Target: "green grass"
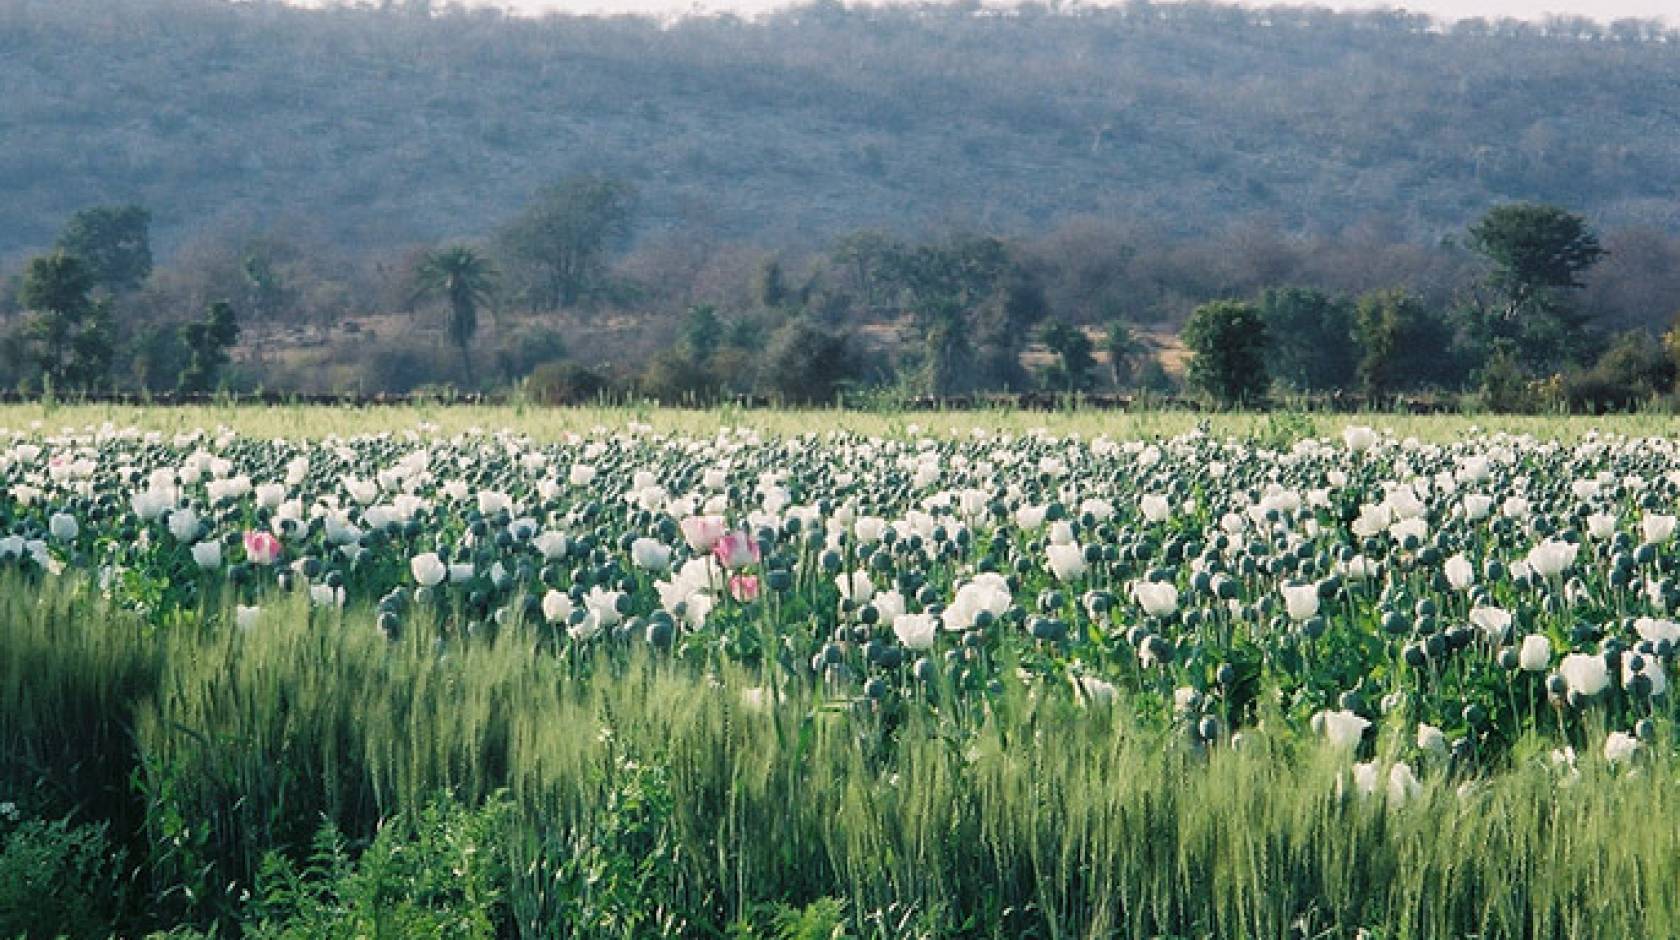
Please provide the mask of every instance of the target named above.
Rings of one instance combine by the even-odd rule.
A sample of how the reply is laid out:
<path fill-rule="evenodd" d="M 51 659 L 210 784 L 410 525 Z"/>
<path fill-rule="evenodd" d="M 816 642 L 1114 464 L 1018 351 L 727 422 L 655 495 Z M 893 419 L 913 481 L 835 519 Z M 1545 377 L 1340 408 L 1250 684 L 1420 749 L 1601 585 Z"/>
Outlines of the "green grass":
<path fill-rule="evenodd" d="M 168 408 L 118 405 L 0 405 L 0 429 L 84 427 L 108 423 L 170 433 L 226 426 L 242 434 L 297 438 L 407 431 L 424 421 L 449 434 L 475 428 L 493 430 L 509 428 L 546 441 L 599 426 L 621 431 L 629 422 L 642 422 L 667 433 L 708 434 L 723 428 L 748 427 L 776 435 L 842 429 L 877 435 L 940 434 L 976 428 L 1019 432 L 1042 427 L 1052 433 L 1132 439 L 1168 437 L 1187 432 L 1206 422 L 1212 433 L 1280 443 L 1311 435 L 1336 435 L 1348 424 L 1364 424 L 1429 441 L 1455 440 L 1482 433 L 1503 432 L 1570 441 L 1594 431 L 1638 436 L 1673 433 L 1674 416 L 1657 412 L 1601 416 L 1467 414 L 1421 415 L 1386 413 L 1333 414 L 1300 412 L 1199 414 L 1194 412 L 1145 410 L 1117 413 L 1078 408 L 1047 412 L 994 409 L 940 412 L 864 411 L 825 408 L 754 410 L 737 408 L 687 409 L 640 406 L 552 408 L 525 404 L 478 406 L 441 404 L 342 408 L 236 405 Z"/>
<path fill-rule="evenodd" d="M 324 615 L 296 602 L 273 604 L 247 633 L 191 617 L 167 629 L 147 629 L 78 580 L 32 584 L 0 582 L 0 794 L 37 812 L 104 824 L 134 872 L 123 895 L 98 898 L 123 936 L 179 924 L 244 924 L 253 936 L 320 936 L 311 923 L 380 924 L 362 935 L 399 936 L 399 924 L 448 923 L 437 936 L 815 936 L 798 925 L 840 919 L 848 935 L 894 937 L 1345 937 L 1612 937 L 1680 935 L 1680 828 L 1671 824 L 1680 796 L 1680 762 L 1659 752 L 1621 770 L 1583 754 L 1580 777 L 1567 784 L 1545 758 L 1519 760 L 1493 777 L 1464 781 L 1426 767 L 1422 795 L 1400 806 L 1351 793 L 1345 759 L 1265 718 L 1239 749 L 1200 750 L 1118 704 L 1104 709 L 1010 685 L 990 705 L 875 712 L 870 705 L 826 699 L 821 685 L 781 684 L 782 702 L 755 708 L 745 695 L 768 678 L 732 669 L 720 673 L 628 650 L 573 660 L 539 652 L 518 625 L 489 638 L 440 642 L 422 622 L 393 644 L 363 611 Z M 0 908 L 0 928 L 28 914 Z"/>

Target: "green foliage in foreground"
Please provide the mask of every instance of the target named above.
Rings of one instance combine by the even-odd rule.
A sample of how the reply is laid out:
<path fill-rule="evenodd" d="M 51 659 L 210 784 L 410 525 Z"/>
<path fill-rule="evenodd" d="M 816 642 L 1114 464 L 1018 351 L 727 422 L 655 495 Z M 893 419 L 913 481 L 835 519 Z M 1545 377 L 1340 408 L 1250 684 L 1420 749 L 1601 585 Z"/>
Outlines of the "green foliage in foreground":
<path fill-rule="evenodd" d="M 92 934 L 85 917 L 127 935 L 184 924 L 230 936 L 888 937 L 1345 936 L 1365 927 L 1384 937 L 1656 937 L 1680 932 L 1680 831 L 1671 826 L 1680 768 L 1665 744 L 1614 767 L 1583 751 L 1577 774 L 1559 770 L 1531 740 L 1493 777 L 1466 779 L 1424 766 L 1422 791 L 1402 803 L 1356 792 L 1347 764 L 1269 717 L 1235 749 L 1200 750 L 1159 716 L 1134 712 L 1123 693 L 1111 708 L 1006 684 L 998 696 L 887 716 L 798 682 L 765 692 L 765 677 L 732 670 L 714 674 L 633 653 L 570 659 L 539 651 L 517 623 L 493 638 L 443 639 L 420 627 L 391 643 L 363 610 L 340 615 L 278 604 L 244 631 L 214 608 L 161 630 L 146 629 L 83 585 L 9 581 L 0 590 L 0 790 L 30 817 L 68 816 L 62 827 L 0 822 L 0 929 Z M 1392 727 L 1376 738 L 1378 764 L 1404 747 Z M 87 840 L 104 840 L 105 858 L 89 858 Z M 40 894 L 15 890 L 26 875 Z"/>

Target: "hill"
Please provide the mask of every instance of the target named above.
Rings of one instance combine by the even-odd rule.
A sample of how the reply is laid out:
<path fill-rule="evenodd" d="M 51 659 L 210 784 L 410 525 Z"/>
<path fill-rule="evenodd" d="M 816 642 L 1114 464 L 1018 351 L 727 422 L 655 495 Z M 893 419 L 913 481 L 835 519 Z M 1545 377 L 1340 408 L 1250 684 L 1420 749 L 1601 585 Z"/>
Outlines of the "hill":
<path fill-rule="evenodd" d="M 67 214 L 90 204 L 135 201 L 150 207 L 163 251 L 220 225 L 304 227 L 332 245 L 358 250 L 485 233 L 519 209 L 538 188 L 572 172 L 603 171 L 631 180 L 640 194 L 639 230 L 680 229 L 770 245 L 814 245 L 839 232 L 874 225 L 912 234 L 957 226 L 1028 233 L 1076 216 L 1103 215 L 1191 234 L 1222 231 L 1242 219 L 1297 233 L 1327 233 L 1376 217 L 1421 240 L 1456 231 L 1495 201 L 1533 198 L 1571 205 L 1598 223 L 1680 230 L 1671 188 L 1680 168 L 1680 41 L 1648 24 L 1465 22 L 1447 30 L 1422 17 L 1136 2 L 1117 9 L 1060 11 L 1030 5 L 1006 14 L 969 4 L 850 10 L 828 2 L 758 19 L 510 18 L 494 12 L 430 12 L 419 2 L 321 10 L 214 0 L 0 0 L 0 261 L 48 245 Z"/>

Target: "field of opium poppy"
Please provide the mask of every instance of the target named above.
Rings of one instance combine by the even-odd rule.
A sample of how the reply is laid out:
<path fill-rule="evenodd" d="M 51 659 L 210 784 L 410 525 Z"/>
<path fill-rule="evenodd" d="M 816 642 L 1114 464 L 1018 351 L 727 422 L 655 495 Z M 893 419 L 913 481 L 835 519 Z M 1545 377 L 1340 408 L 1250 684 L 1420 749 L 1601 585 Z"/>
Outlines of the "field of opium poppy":
<path fill-rule="evenodd" d="M 1680 641 L 1679 448 L 1655 416 L 1610 421 L 1226 416 L 769 413 L 211 409 L 186 413 L 64 407 L 0 415 L 0 935 L 756 937 L 1623 937 L 1680 935 L 1680 758 L 1669 676 Z"/>

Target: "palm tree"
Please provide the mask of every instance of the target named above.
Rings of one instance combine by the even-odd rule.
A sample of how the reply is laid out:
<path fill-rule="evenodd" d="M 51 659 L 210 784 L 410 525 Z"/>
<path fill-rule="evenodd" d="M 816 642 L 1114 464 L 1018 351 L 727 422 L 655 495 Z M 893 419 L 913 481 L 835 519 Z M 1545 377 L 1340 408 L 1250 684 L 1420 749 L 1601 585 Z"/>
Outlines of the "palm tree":
<path fill-rule="evenodd" d="M 1112 380 L 1116 388 L 1123 388 L 1132 382 L 1135 362 L 1138 357 L 1148 352 L 1148 345 L 1125 323 L 1115 320 L 1106 325 L 1102 347 L 1108 356 Z"/>
<path fill-rule="evenodd" d="M 493 263 L 478 250 L 468 246 L 452 246 L 429 251 L 416 269 L 417 296 L 429 295 L 442 297 L 449 305 L 448 331 L 450 338 L 460 349 L 468 385 L 473 384 L 473 370 L 469 347 L 477 329 L 479 307 L 490 303 L 493 297 L 497 273 Z"/>

